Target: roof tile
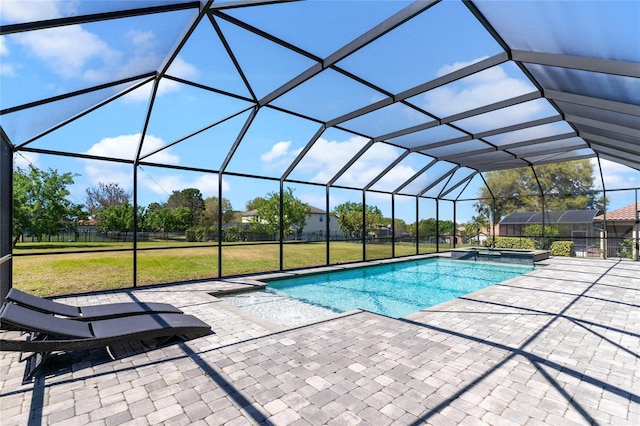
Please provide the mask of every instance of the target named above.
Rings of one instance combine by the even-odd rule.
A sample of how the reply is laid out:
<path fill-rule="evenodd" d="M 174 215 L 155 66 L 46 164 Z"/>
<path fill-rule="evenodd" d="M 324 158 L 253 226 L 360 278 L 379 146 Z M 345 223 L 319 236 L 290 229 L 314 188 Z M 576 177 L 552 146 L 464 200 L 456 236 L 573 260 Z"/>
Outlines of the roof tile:
<path fill-rule="evenodd" d="M 628 206 L 606 213 L 606 221 L 635 221 L 636 217 L 636 211 L 640 211 L 640 201 L 636 205 L 632 204 Z M 595 216 L 594 220 L 604 220 L 605 216 L 604 215 L 600 215 L 596 217 Z"/>

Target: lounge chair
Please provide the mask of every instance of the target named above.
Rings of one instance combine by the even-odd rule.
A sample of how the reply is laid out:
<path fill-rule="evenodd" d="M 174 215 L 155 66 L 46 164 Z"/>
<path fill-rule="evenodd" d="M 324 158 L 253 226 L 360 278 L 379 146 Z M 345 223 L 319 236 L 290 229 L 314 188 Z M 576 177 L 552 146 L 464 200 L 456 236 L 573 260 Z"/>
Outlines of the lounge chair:
<path fill-rule="evenodd" d="M 5 330 L 31 333 L 29 338 L 16 340 L 0 339 L 0 351 L 11 351 L 31 354 L 25 380 L 30 379 L 35 371 L 52 352 L 65 352 L 103 348 L 111 355 L 109 347 L 113 345 L 133 343 L 141 341 L 146 343 L 161 344 L 175 338 L 187 340 L 207 335 L 211 332 L 210 326 L 192 315 L 177 313 L 152 313 L 90 321 L 81 321 L 53 316 L 12 303 L 6 302 L 0 310 L 0 329 Z"/>
<path fill-rule="evenodd" d="M 88 321 L 92 320 L 113 318 L 130 315 L 154 313 L 182 313 L 182 311 L 171 304 L 161 303 L 132 302 L 116 303 L 78 307 L 61 303 L 46 299 L 23 292 L 11 287 L 6 297 L 7 301 L 39 311 L 44 313 Z"/>

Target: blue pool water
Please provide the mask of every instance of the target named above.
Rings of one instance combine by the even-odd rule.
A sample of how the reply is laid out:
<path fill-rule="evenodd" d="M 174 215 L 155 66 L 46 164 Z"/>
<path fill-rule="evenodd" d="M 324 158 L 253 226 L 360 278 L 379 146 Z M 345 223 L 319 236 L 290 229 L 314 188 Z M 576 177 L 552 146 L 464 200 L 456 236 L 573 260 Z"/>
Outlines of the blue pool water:
<path fill-rule="evenodd" d="M 462 261 L 435 258 L 379 265 L 314 275 L 269 281 L 266 291 L 291 297 L 338 312 L 344 312 L 356 309 L 363 309 L 394 318 L 400 318 L 423 309 L 464 295 L 518 276 L 533 270 L 534 267 Z"/>

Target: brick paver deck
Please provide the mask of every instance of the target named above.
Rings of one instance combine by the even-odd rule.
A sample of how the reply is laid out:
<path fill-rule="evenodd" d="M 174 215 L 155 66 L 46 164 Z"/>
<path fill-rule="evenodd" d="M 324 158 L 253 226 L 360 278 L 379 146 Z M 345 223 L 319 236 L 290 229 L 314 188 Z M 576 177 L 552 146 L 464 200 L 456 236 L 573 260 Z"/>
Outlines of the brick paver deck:
<path fill-rule="evenodd" d="M 56 355 L 31 383 L 23 384 L 24 365 L 16 353 L 0 353 L 0 417 L 2 426 L 34 424 L 95 425 L 144 424 L 242 425 L 247 424 L 297 425 L 416 425 L 591 424 L 640 425 L 640 264 L 630 261 L 553 258 L 532 273 L 397 320 L 358 310 L 318 323 L 286 331 L 244 313 L 211 296 L 209 292 L 246 285 L 240 279 L 168 286 L 70 298 L 66 302 L 83 304 L 132 300 L 171 302 L 212 325 L 215 335 L 136 354 L 134 348 L 120 348 L 120 357 L 113 362 L 102 350 Z"/>

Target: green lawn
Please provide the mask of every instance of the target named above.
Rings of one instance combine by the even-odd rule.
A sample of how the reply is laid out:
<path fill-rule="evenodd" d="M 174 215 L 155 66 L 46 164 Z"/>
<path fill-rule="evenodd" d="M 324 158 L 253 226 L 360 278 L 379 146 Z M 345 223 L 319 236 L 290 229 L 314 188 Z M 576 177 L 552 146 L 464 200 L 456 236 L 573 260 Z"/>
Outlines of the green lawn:
<path fill-rule="evenodd" d="M 132 287 L 133 280 L 133 252 L 131 243 L 31 243 L 18 246 L 14 251 L 13 264 L 13 285 L 17 288 L 42 296 L 67 294 L 109 289 Z M 138 286 L 218 277 L 218 247 L 204 244 L 153 242 L 138 243 L 137 270 L 137 282 Z M 280 245 L 263 243 L 250 245 L 242 244 L 222 245 L 222 275 L 227 276 L 279 270 Z M 305 243 L 289 242 L 283 245 L 283 270 L 326 265 L 326 242 Z M 330 244 L 330 264 L 362 261 L 362 243 L 332 242 Z M 368 260 L 392 257 L 391 244 L 366 244 L 366 255 Z M 397 243 L 395 249 L 396 257 L 415 254 L 415 246 L 408 243 Z M 435 247 L 420 244 L 420 253 L 435 251 Z M 106 249 L 125 249 L 120 251 L 103 251 Z"/>

